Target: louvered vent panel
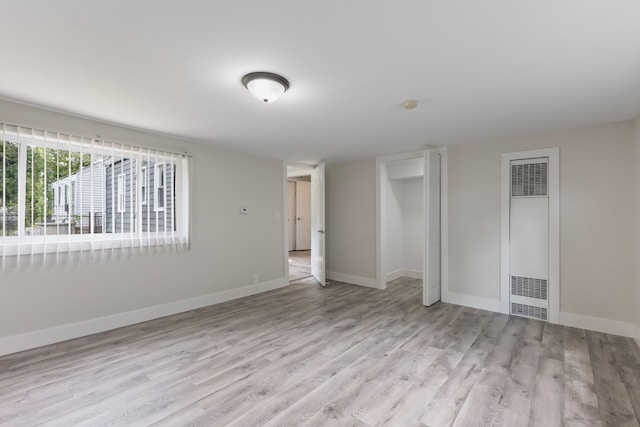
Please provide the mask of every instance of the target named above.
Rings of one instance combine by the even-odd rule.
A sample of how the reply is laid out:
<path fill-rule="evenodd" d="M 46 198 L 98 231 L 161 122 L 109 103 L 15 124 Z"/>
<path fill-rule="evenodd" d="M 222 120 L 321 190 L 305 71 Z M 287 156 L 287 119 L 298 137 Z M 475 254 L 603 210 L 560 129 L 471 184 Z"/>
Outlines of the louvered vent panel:
<path fill-rule="evenodd" d="M 543 279 L 532 278 L 516 276 L 511 276 L 511 294 L 521 296 L 544 300 L 548 300 L 547 291 L 548 289 L 547 284 L 547 280 Z"/>
<path fill-rule="evenodd" d="M 513 197 L 544 196 L 548 195 L 548 167 L 547 163 L 533 163 L 529 164 L 513 164 L 511 174 L 512 183 L 511 188 Z"/>
<path fill-rule="evenodd" d="M 545 308 L 515 303 L 511 303 L 511 314 L 516 315 L 533 318 L 541 320 L 547 320 L 547 309 Z"/>

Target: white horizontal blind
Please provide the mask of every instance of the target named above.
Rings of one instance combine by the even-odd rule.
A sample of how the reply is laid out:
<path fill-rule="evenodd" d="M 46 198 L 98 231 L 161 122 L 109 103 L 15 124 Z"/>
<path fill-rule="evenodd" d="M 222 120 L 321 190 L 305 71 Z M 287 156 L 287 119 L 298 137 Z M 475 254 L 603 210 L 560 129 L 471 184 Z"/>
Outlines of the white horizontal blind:
<path fill-rule="evenodd" d="M 0 124 L 0 242 L 2 258 L 13 256 L 161 245 L 186 245 L 189 241 L 189 157 L 185 155 L 42 130 L 4 124 Z M 142 168 L 145 168 L 146 183 L 141 183 Z M 162 196 L 162 201 L 156 200 L 158 194 Z"/>

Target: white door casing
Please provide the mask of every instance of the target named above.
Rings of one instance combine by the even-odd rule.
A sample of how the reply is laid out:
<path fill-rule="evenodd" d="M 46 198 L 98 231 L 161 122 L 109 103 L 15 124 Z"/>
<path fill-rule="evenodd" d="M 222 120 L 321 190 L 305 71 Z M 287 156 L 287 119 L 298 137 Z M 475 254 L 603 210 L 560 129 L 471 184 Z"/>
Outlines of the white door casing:
<path fill-rule="evenodd" d="M 311 172 L 311 270 L 312 274 L 322 286 L 326 286 L 325 240 L 325 236 L 327 231 L 325 227 L 325 164 L 321 163 Z"/>

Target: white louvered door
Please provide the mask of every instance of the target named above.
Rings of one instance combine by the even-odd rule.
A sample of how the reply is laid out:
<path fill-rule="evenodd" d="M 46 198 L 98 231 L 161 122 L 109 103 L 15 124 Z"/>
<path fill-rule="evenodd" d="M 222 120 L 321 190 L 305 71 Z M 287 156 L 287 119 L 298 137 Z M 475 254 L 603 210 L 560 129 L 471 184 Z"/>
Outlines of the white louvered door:
<path fill-rule="evenodd" d="M 549 209 L 548 158 L 511 160 L 510 214 L 510 314 L 534 318 L 547 321 L 549 306 L 548 292 L 549 274 Z"/>

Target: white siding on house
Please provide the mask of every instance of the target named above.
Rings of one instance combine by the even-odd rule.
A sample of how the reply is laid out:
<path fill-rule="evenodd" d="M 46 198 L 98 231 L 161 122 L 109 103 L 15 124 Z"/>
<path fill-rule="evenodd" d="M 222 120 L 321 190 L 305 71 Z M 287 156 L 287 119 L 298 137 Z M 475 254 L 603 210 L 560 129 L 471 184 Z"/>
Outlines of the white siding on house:
<path fill-rule="evenodd" d="M 104 177 L 105 169 L 101 162 L 96 164 L 83 168 L 76 173 L 52 183 L 50 186 L 53 190 L 53 216 L 60 218 L 66 217 L 69 213 L 72 215 L 88 215 L 92 210 L 92 206 L 91 201 L 93 197 L 93 212 L 101 213 L 104 212 L 105 176 Z M 71 212 L 66 210 L 67 199 L 74 203 L 69 203 Z M 66 198 L 65 191 L 68 191 Z"/>
<path fill-rule="evenodd" d="M 76 174 L 76 200 L 74 213 L 80 215 L 85 215 L 92 211 L 98 213 L 103 213 L 105 208 L 104 198 L 105 178 L 105 169 L 102 163 L 98 163 L 88 167 L 84 168 Z M 91 208 L 92 194 L 93 192 L 93 209 Z"/>

